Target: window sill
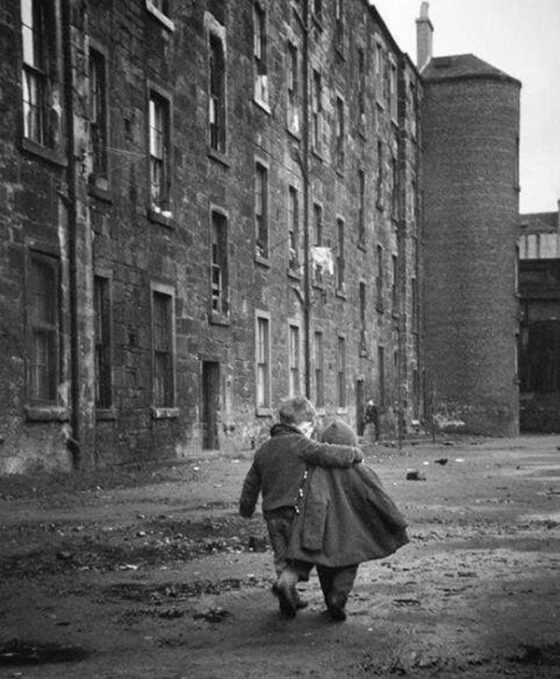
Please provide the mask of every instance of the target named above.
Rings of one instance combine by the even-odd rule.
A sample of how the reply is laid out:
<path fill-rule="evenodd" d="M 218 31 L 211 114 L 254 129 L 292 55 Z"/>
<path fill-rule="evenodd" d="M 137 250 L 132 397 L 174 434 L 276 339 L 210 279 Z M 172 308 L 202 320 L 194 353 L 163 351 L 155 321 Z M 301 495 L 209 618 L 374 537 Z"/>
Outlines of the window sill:
<path fill-rule="evenodd" d="M 61 167 L 67 167 L 67 158 L 60 152 L 41 145 L 24 137 L 21 140 L 21 149 L 26 152 L 41 158 Z"/>
<path fill-rule="evenodd" d="M 381 111 L 385 111 L 385 106 L 384 102 L 378 99 L 376 99 L 376 104 L 377 108 L 381 110 Z"/>
<path fill-rule="evenodd" d="M 338 165 L 337 163 L 336 172 L 337 176 L 341 178 L 344 178 L 344 165 L 343 163 L 339 163 Z"/>
<path fill-rule="evenodd" d="M 146 7 L 149 13 L 151 13 L 168 31 L 174 32 L 175 30 L 174 22 L 170 19 L 157 8 L 150 0 L 146 0 Z"/>
<path fill-rule="evenodd" d="M 271 266 L 270 259 L 261 255 L 257 254 L 255 254 L 255 258 L 254 259 L 257 264 L 266 268 L 270 268 Z"/>
<path fill-rule="evenodd" d="M 295 280 L 300 281 L 302 277 L 301 273 L 295 269 L 290 267 L 288 267 L 287 272 L 288 277 Z M 298 269 L 299 267 L 301 265 L 298 265 Z"/>
<path fill-rule="evenodd" d="M 342 300 L 346 300 L 347 298 L 347 294 L 345 289 L 343 288 L 336 290 L 336 297 Z"/>
<path fill-rule="evenodd" d="M 391 123 L 397 130 L 400 127 L 398 122 L 397 119 L 392 116 L 391 117 Z"/>
<path fill-rule="evenodd" d="M 376 204 L 376 209 L 382 212 L 383 210 L 384 212 L 384 206 L 382 202 L 377 201 Z"/>
<path fill-rule="evenodd" d="M 323 31 L 323 20 L 315 14 L 313 14 L 312 17 L 313 23 L 316 29 L 320 30 L 318 31 Z"/>
<path fill-rule="evenodd" d="M 270 407 L 265 407 L 261 406 L 256 408 L 256 416 L 259 417 L 269 417 L 273 415 L 273 409 Z"/>
<path fill-rule="evenodd" d="M 254 97 L 252 102 L 270 116 L 272 112 L 268 103 L 268 102 L 258 98 L 259 97 Z"/>
<path fill-rule="evenodd" d="M 109 183 L 107 179 L 103 177 L 97 177 L 91 174 L 88 186 L 88 194 L 108 203 L 113 203 L 113 197 L 112 192 L 109 187 Z"/>
<path fill-rule="evenodd" d="M 209 323 L 213 325 L 224 326 L 230 326 L 231 322 L 228 315 L 218 313 L 212 310 L 209 314 L 208 319 Z"/>
<path fill-rule="evenodd" d="M 151 406 L 151 413 L 152 419 L 156 420 L 163 419 L 174 419 L 178 418 L 180 413 L 179 408 L 175 407 L 161 407 Z"/>
<path fill-rule="evenodd" d="M 172 212 L 162 211 L 150 207 L 147 211 L 147 216 L 150 221 L 154 222 L 171 229 L 175 228 L 175 223 L 172 216 Z"/>
<path fill-rule="evenodd" d="M 338 406 L 336 409 L 336 414 L 339 415 L 345 415 L 348 413 L 347 408 L 347 406 L 342 406 L 344 407 Z"/>
<path fill-rule="evenodd" d="M 67 409 L 65 407 L 57 406 L 25 406 L 25 412 L 27 420 L 33 422 L 46 422 L 55 421 L 64 422 L 68 421 L 69 417 Z"/>
<path fill-rule="evenodd" d="M 96 421 L 112 421 L 117 420 L 118 414 L 116 408 L 112 407 L 108 408 L 96 408 Z"/>
<path fill-rule="evenodd" d="M 312 148 L 311 152 L 314 157 L 319 161 L 322 163 L 324 163 L 324 158 L 321 151 L 314 148 Z"/>
<path fill-rule="evenodd" d="M 288 134 L 298 141 L 302 141 L 302 136 L 301 131 L 300 129 L 296 129 L 296 127 L 288 123 L 286 126 L 286 131 L 287 129 Z"/>
<path fill-rule="evenodd" d="M 357 244 L 357 248 L 362 251 L 365 252 L 367 251 L 365 240 L 360 239 Z"/>
<path fill-rule="evenodd" d="M 225 167 L 226 168 L 230 168 L 230 163 L 225 153 L 213 148 L 209 147 L 207 154 L 209 158 Z"/>

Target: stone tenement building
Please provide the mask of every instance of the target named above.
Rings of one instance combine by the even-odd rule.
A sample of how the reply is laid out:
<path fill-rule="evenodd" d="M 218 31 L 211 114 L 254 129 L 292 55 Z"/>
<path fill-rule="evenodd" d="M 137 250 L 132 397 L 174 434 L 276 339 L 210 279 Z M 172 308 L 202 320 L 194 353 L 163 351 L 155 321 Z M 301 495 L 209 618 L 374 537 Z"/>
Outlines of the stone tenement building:
<path fill-rule="evenodd" d="M 39 468 L 63 468 L 180 458 L 208 449 L 234 449 L 255 446 L 271 424 L 275 403 L 289 394 L 307 393 L 324 417 L 340 416 L 359 428 L 365 399 L 371 395 L 380 406 L 383 430 L 404 433 L 421 414 L 419 207 L 422 82 L 414 65 L 395 43 L 378 13 L 363 0 L 235 0 L 94 0 L 3 0 L 0 15 L 1 72 L 0 161 L 0 473 Z"/>

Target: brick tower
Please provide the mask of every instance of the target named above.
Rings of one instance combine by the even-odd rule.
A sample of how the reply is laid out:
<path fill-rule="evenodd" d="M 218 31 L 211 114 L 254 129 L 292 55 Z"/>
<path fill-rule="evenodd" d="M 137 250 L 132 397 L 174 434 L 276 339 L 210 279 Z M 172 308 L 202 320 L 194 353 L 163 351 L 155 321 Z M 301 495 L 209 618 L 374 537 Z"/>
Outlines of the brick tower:
<path fill-rule="evenodd" d="M 424 231 L 423 238 L 424 266 L 425 378 L 427 403 L 431 403 L 435 424 L 443 428 L 478 434 L 504 436 L 518 434 L 519 406 L 516 362 L 517 332 L 516 261 L 516 229 L 518 210 L 518 161 L 520 82 L 471 54 L 431 59 L 422 70 L 425 86 L 423 114 L 424 168 Z"/>

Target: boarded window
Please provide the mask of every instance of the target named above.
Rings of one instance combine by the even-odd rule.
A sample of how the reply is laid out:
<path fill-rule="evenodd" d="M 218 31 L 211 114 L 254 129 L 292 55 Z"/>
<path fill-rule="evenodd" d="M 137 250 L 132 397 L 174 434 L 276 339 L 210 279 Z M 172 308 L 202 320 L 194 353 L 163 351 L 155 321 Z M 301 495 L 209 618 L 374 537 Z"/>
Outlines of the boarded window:
<path fill-rule="evenodd" d="M 106 67 L 104 55 L 94 49 L 90 49 L 89 62 L 90 104 L 90 144 L 92 159 L 92 170 L 95 176 L 107 177 L 107 132 Z"/>
<path fill-rule="evenodd" d="M 96 407 L 105 409 L 112 407 L 112 373 L 111 308 L 110 279 L 96 275 L 94 279 L 95 331 L 95 366 L 96 388 Z"/>
<path fill-rule="evenodd" d="M 172 407 L 174 403 L 173 347 L 173 307 L 173 296 L 156 291 L 153 291 L 152 309 L 153 313 L 153 395 L 154 405 L 160 407 Z"/>
<path fill-rule="evenodd" d="M 268 230 L 268 172 L 265 166 L 257 162 L 255 168 L 254 200 L 255 218 L 256 254 L 261 257 L 268 258 L 269 237 Z"/>

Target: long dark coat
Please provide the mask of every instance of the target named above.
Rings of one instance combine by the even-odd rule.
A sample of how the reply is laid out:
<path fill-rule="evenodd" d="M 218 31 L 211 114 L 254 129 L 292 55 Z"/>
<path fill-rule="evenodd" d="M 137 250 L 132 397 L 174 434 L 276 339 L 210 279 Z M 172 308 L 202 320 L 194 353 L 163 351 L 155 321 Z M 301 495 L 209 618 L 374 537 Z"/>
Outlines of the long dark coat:
<path fill-rule="evenodd" d="M 377 474 L 365 464 L 359 464 L 347 469 L 326 469 L 317 467 L 310 469 L 303 495 L 301 510 L 294 521 L 288 553 L 288 557 L 330 567 L 341 567 L 356 564 L 365 561 L 387 557 L 409 541 L 406 531 L 407 522 L 385 490 Z"/>

